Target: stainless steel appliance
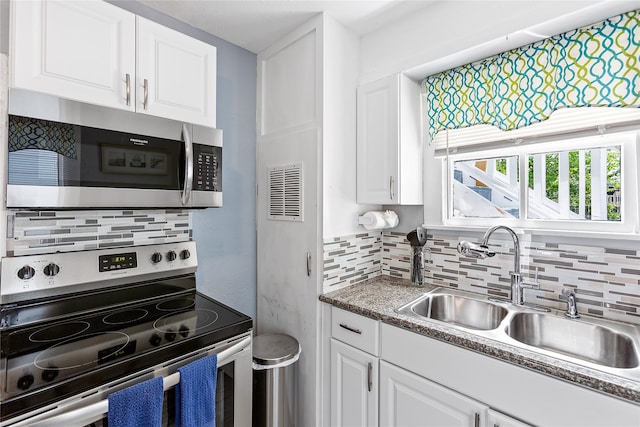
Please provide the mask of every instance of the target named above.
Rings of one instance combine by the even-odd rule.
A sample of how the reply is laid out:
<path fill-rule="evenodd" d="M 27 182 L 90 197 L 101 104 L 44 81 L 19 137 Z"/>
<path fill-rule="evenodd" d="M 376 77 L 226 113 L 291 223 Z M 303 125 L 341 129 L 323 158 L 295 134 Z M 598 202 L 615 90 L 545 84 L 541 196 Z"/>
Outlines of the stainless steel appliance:
<path fill-rule="evenodd" d="M 2 381 L 0 385 L 0 426 L 46 425 L 69 426 L 100 425 L 107 411 L 106 397 L 111 393 L 147 379 L 160 376 L 165 377 L 164 424 L 170 426 L 175 413 L 173 393 L 178 367 L 211 353 L 219 354 L 216 402 L 217 426 L 239 426 L 251 425 L 251 392 L 252 388 L 251 339 L 252 319 L 196 291 L 195 287 L 196 249 L 193 241 L 169 244 L 7 258 L 2 259 L 2 303 L 0 307 L 0 369 Z"/>
<path fill-rule="evenodd" d="M 197 208 L 222 206 L 222 130 L 215 129 L 134 113 L 94 106 L 14 89 L 10 91 L 9 110 L 7 208 L 51 208 L 55 209 L 98 208 Z"/>

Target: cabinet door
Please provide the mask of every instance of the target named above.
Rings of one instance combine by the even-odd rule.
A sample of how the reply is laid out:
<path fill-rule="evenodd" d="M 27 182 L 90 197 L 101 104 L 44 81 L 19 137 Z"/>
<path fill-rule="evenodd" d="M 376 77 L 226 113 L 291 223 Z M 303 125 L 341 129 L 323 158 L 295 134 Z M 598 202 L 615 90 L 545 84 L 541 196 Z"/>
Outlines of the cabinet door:
<path fill-rule="evenodd" d="M 492 409 L 488 409 L 488 427 L 531 427 L 531 425 L 525 423 L 518 420 L 496 411 Z"/>
<path fill-rule="evenodd" d="M 377 358 L 331 338 L 331 425 L 335 427 L 378 426 L 378 362 Z"/>
<path fill-rule="evenodd" d="M 472 399 L 388 363 L 380 361 L 380 425 L 389 426 L 407 426 L 468 427 L 485 425 L 485 415 L 488 407 Z"/>
<path fill-rule="evenodd" d="M 357 203 L 386 204 L 397 203 L 398 197 L 399 141 L 399 75 L 393 76 L 359 87 L 357 91 Z"/>
<path fill-rule="evenodd" d="M 44 1 L 15 1 L 11 3 L 11 86 L 50 94 L 61 97 L 121 109 L 134 110 L 133 89 L 135 65 L 135 15 L 111 4 L 96 0 L 67 2 L 42 0 Z M 127 105 L 127 92 L 130 96 L 130 101 Z M 126 82 L 130 81 L 129 92 Z"/>
<path fill-rule="evenodd" d="M 136 111 L 147 114 L 179 120 L 210 127 L 216 127 L 216 47 L 140 17 L 137 17 L 137 58 Z"/>

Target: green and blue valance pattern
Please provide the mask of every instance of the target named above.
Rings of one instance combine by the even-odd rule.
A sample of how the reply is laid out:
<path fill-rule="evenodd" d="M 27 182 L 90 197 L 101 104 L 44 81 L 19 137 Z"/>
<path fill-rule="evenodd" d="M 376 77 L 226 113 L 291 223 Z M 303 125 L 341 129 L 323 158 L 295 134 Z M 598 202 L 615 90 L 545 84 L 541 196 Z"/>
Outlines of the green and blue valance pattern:
<path fill-rule="evenodd" d="M 636 10 L 610 18 L 593 25 L 565 33 L 467 65 L 428 77 L 423 82 L 426 98 L 429 127 L 429 135 L 432 140 L 440 130 L 461 128 L 481 124 L 490 124 L 502 130 L 512 130 L 545 120 L 558 108 L 596 106 L 619 107 L 640 107 L 640 11 Z"/>

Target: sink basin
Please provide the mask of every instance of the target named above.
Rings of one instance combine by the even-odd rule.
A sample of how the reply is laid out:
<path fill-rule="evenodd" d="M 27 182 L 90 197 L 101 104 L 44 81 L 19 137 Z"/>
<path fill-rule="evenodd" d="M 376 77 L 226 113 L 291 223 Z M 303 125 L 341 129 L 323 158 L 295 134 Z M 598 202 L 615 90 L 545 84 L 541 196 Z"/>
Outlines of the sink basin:
<path fill-rule="evenodd" d="M 611 368 L 635 368 L 639 366 L 639 358 L 632 338 L 626 334 L 598 324 L 589 323 L 548 315 L 536 313 L 521 312 L 514 315 L 505 332 L 512 338 L 524 344 Z"/>
<path fill-rule="evenodd" d="M 488 302 L 448 293 L 446 294 L 427 294 L 399 309 L 398 312 L 404 314 L 415 315 L 448 323 L 454 325 L 477 330 L 489 330 L 497 328 L 508 312 L 504 307 Z"/>

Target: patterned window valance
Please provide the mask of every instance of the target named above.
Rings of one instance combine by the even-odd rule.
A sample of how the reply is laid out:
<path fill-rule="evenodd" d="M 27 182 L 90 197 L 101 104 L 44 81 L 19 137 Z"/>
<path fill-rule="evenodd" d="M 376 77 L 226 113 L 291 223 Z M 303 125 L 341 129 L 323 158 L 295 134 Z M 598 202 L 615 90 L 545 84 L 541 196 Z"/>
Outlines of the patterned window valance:
<path fill-rule="evenodd" d="M 613 17 L 592 25 L 565 33 L 473 63 L 426 78 L 423 82 L 428 110 L 429 134 L 432 140 L 440 130 L 464 128 L 479 124 L 490 124 L 502 130 L 512 130 L 548 119 L 555 110 L 566 107 L 590 107 L 597 106 L 620 107 L 640 107 L 640 9 Z"/>

